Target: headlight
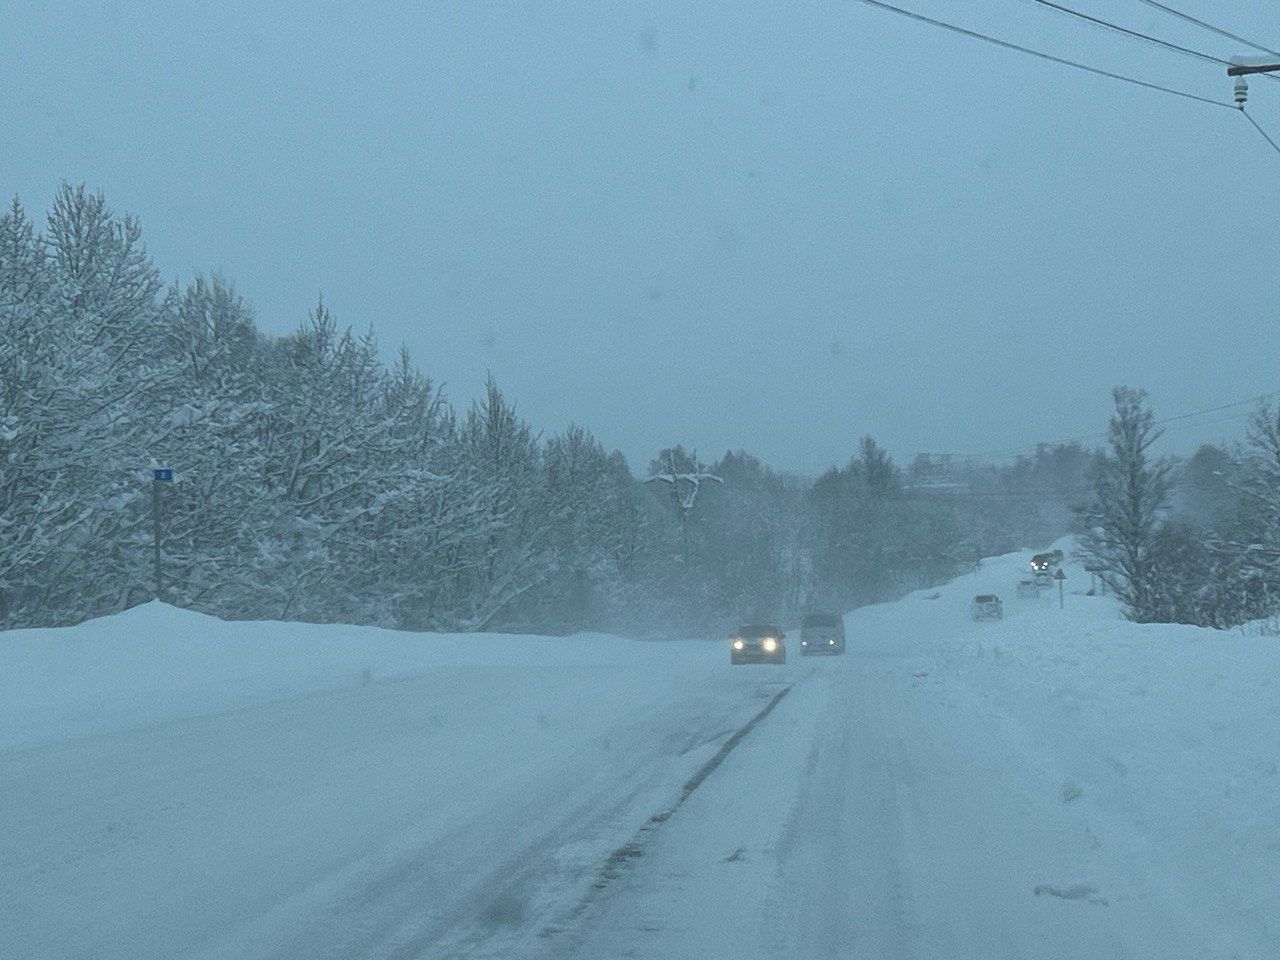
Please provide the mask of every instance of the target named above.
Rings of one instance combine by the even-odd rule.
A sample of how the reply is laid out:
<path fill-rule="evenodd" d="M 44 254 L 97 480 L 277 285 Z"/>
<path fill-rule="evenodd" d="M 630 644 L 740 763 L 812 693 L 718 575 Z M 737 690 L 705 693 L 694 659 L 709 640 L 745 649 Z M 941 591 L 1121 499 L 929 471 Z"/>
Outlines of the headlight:
<path fill-rule="evenodd" d="M 732 645 L 733 649 L 738 650 L 743 650 L 745 645 L 743 640 L 739 638 L 733 640 Z"/>
<path fill-rule="evenodd" d="M 762 646 L 765 652 L 773 653 L 777 648 L 777 641 L 773 638 L 770 637 L 763 640 Z"/>
<path fill-rule="evenodd" d="M 829 638 L 828 640 L 828 644 L 830 645 L 834 645 L 835 641 L 834 639 Z"/>

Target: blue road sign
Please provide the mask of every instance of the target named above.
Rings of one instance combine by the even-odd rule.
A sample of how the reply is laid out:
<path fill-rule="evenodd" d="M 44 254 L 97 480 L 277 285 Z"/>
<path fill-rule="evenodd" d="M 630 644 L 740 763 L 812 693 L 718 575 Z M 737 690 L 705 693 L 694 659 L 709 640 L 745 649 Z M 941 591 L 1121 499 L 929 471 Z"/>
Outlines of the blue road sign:
<path fill-rule="evenodd" d="M 153 479 L 157 482 L 169 483 L 173 482 L 173 472 L 172 468 L 158 468 L 153 470 Z"/>

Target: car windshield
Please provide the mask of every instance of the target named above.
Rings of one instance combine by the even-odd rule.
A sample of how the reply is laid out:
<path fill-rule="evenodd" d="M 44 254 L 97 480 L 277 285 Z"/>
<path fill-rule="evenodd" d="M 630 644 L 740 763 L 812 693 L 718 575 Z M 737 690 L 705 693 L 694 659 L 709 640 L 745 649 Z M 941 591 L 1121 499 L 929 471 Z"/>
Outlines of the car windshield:
<path fill-rule="evenodd" d="M 901 960 L 1271 960 L 1280 955 L 1280 229 L 1280 3 L 1218 0 L 12 0 L 0 4 L 0 960 Z"/>

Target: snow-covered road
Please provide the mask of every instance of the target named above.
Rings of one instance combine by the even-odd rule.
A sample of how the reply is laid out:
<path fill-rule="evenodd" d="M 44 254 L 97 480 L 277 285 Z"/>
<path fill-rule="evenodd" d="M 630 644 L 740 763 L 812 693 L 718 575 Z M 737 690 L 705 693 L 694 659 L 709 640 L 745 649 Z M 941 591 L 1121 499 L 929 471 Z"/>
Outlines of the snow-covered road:
<path fill-rule="evenodd" d="M 1026 762 L 974 744 L 975 720 L 929 698 L 927 684 L 904 658 L 863 652 L 834 663 L 796 688 L 763 734 L 742 746 L 636 864 L 620 894 L 609 899 L 568 951 L 553 946 L 544 956 L 892 958 L 1114 957 L 1131 955 L 1112 924 L 1114 912 L 1035 896 L 1036 882 L 1059 880 L 1071 857 L 1057 836 L 1039 836 L 1043 821 L 1028 816 L 1025 788 L 1012 789 L 1001 764 Z"/>
<path fill-rule="evenodd" d="M 1101 597 L 1012 599 L 1027 557 L 1011 554 L 943 588 L 850 614 L 848 656 L 730 669 L 723 642 L 630 643 L 611 638 L 424 637 L 288 624 L 226 624 L 154 606 L 66 631 L 33 631 L 0 637 L 0 956 L 20 958 L 229 958 L 658 957 L 1081 958 L 1270 957 L 1280 936 L 1280 746 L 1276 643 L 1266 638 L 1124 623 Z M 1006 621 L 969 623 L 967 599 L 988 590 L 1006 596 Z M 722 746 L 774 704 L 727 754 Z"/>

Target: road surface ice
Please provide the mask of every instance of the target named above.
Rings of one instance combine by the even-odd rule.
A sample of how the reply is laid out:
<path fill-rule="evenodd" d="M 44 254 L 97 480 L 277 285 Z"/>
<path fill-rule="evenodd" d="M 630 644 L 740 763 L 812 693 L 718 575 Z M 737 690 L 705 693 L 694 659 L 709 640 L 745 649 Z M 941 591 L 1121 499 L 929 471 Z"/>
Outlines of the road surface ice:
<path fill-rule="evenodd" d="M 1280 938 L 1280 647 L 1269 637 L 1123 622 L 1109 598 L 1079 595 L 1089 576 L 1069 565 L 1064 611 L 1053 590 L 1032 601 L 1013 598 L 1030 554 L 994 558 L 949 585 L 848 615 L 849 653 L 840 659 L 792 656 L 788 666 L 729 667 L 725 642 L 637 643 L 606 637 L 423 636 L 344 627 L 223 622 L 153 605 L 71 629 L 0 634 L 0 956 L 27 958 L 658 958 L 1272 958 Z M 973 624 L 967 601 L 989 591 L 1005 598 L 1005 620 Z"/>

